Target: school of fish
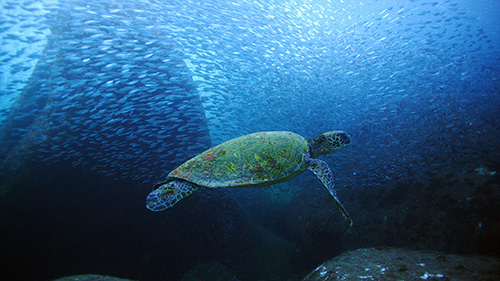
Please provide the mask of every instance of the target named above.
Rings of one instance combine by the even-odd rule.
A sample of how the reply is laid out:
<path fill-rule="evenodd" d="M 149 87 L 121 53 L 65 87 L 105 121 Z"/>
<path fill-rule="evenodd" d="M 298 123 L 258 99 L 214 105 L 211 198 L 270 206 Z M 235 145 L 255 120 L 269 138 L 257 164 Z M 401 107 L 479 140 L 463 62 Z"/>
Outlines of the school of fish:
<path fill-rule="evenodd" d="M 18 1 L 2 1 L 0 28 L 1 49 L 0 122 L 0 169 L 14 170 L 25 161 L 42 161 L 48 165 L 63 161 L 120 179 L 127 179 L 152 184 L 184 161 L 211 146 L 241 135 L 264 130 L 290 130 L 309 138 L 326 131 L 339 129 L 350 133 L 353 143 L 349 149 L 326 158 L 337 175 L 339 187 L 381 186 L 391 181 L 417 181 L 426 175 L 444 171 L 476 168 L 481 164 L 489 165 L 500 158 L 499 83 L 500 49 L 477 19 L 458 3 L 450 0 L 424 1 L 333 1 L 287 0 L 265 1 L 254 0 L 234 1 L 217 0 L 127 1 L 68 0 Z"/>

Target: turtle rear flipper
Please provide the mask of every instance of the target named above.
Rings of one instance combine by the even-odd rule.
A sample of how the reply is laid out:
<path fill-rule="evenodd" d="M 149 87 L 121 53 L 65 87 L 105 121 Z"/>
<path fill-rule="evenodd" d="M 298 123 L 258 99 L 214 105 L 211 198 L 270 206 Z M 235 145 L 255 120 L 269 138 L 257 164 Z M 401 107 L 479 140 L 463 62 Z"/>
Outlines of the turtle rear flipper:
<path fill-rule="evenodd" d="M 309 165 L 308 169 L 312 171 L 322 182 L 327 189 L 334 198 L 337 206 L 346 223 L 350 226 L 352 226 L 353 222 L 350 216 L 347 211 L 338 199 L 334 185 L 334 178 L 332 173 L 327 163 L 321 160 L 317 159 L 311 159 L 310 165 Z"/>
<path fill-rule="evenodd" d="M 189 195 L 193 192 L 199 189 L 199 186 L 184 181 L 172 180 L 161 185 L 147 196 L 147 207 L 149 210 L 157 212 L 162 211 L 173 206 L 180 200 Z"/>

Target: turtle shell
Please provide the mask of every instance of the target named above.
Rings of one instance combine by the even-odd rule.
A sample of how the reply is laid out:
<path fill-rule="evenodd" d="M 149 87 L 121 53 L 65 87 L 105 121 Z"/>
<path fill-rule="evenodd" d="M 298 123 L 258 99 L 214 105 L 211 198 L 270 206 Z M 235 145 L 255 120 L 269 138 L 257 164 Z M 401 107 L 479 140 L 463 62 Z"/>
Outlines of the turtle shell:
<path fill-rule="evenodd" d="M 308 147 L 307 141 L 301 136 L 291 132 L 279 131 L 261 132 L 239 137 L 225 142 L 202 153 L 187 161 L 169 174 L 169 178 L 176 178 L 185 180 L 204 187 L 232 187 L 255 186 L 264 186 L 286 181 L 300 174 L 307 168 L 304 160 Z"/>

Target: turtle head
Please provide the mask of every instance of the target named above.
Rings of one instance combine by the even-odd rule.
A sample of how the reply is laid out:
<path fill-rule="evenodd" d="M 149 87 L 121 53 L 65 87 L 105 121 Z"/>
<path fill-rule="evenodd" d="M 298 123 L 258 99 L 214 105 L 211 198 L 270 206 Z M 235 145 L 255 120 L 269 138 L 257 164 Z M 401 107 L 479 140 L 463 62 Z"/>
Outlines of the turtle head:
<path fill-rule="evenodd" d="M 335 152 L 345 147 L 351 143 L 349 135 L 343 131 L 331 131 L 319 135 L 312 139 L 308 140 L 309 146 L 310 157 L 315 158 L 322 155 L 326 154 L 330 154 Z"/>

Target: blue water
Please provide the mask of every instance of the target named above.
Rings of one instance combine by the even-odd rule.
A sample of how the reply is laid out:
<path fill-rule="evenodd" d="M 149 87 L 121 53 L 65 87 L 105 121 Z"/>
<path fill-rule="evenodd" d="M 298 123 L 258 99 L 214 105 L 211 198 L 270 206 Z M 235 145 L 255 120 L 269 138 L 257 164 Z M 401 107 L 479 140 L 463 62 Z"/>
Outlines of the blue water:
<path fill-rule="evenodd" d="M 344 130 L 350 134 L 353 144 L 336 154 L 322 157 L 334 172 L 339 196 L 355 221 L 369 220 L 361 211 L 368 208 L 375 213 L 391 204 L 401 205 L 401 213 L 411 212 L 400 197 L 386 196 L 387 190 L 421 199 L 418 186 L 429 185 L 432 192 L 441 189 L 461 197 L 450 201 L 461 206 L 473 192 L 450 184 L 432 184 L 436 179 L 484 175 L 480 182 L 498 181 L 500 150 L 500 37 L 498 33 L 500 4 L 495 1 L 282 1 L 105 1 L 90 0 L 2 1 L 0 20 L 0 161 L 0 193 L 3 224 L 2 259 L 11 269 L 5 274 L 25 280 L 44 280 L 80 273 L 98 273 L 143 280 L 180 280 L 183 273 L 197 264 L 218 259 L 243 280 L 296 280 L 320 262 L 354 246 L 377 246 L 391 241 L 366 240 L 371 230 L 358 228 L 356 241 L 342 239 L 344 229 L 327 193 L 316 178 L 305 174 L 292 182 L 269 189 L 204 190 L 171 210 L 156 214 L 145 209 L 145 198 L 154 185 L 180 164 L 215 144 L 249 133 L 270 130 L 289 130 L 310 138 L 330 130 Z M 264 256 L 276 262 L 279 250 L 263 246 L 272 235 L 263 235 L 256 224 L 284 240 L 292 262 L 264 267 Z M 471 206 L 471 230 L 486 219 Z M 498 203 L 485 203 L 487 214 L 498 214 Z M 498 255 L 500 250 L 489 252 L 472 248 L 465 252 Z M 441 250 L 456 251 L 456 245 L 430 246 Z M 310 217 L 322 218 L 318 222 L 300 223 Z M 398 246 L 415 247 L 413 239 Z M 321 232 L 339 226 L 338 233 Z M 499 229 L 497 219 L 490 229 Z M 312 224 L 327 225 L 318 230 Z"/>

